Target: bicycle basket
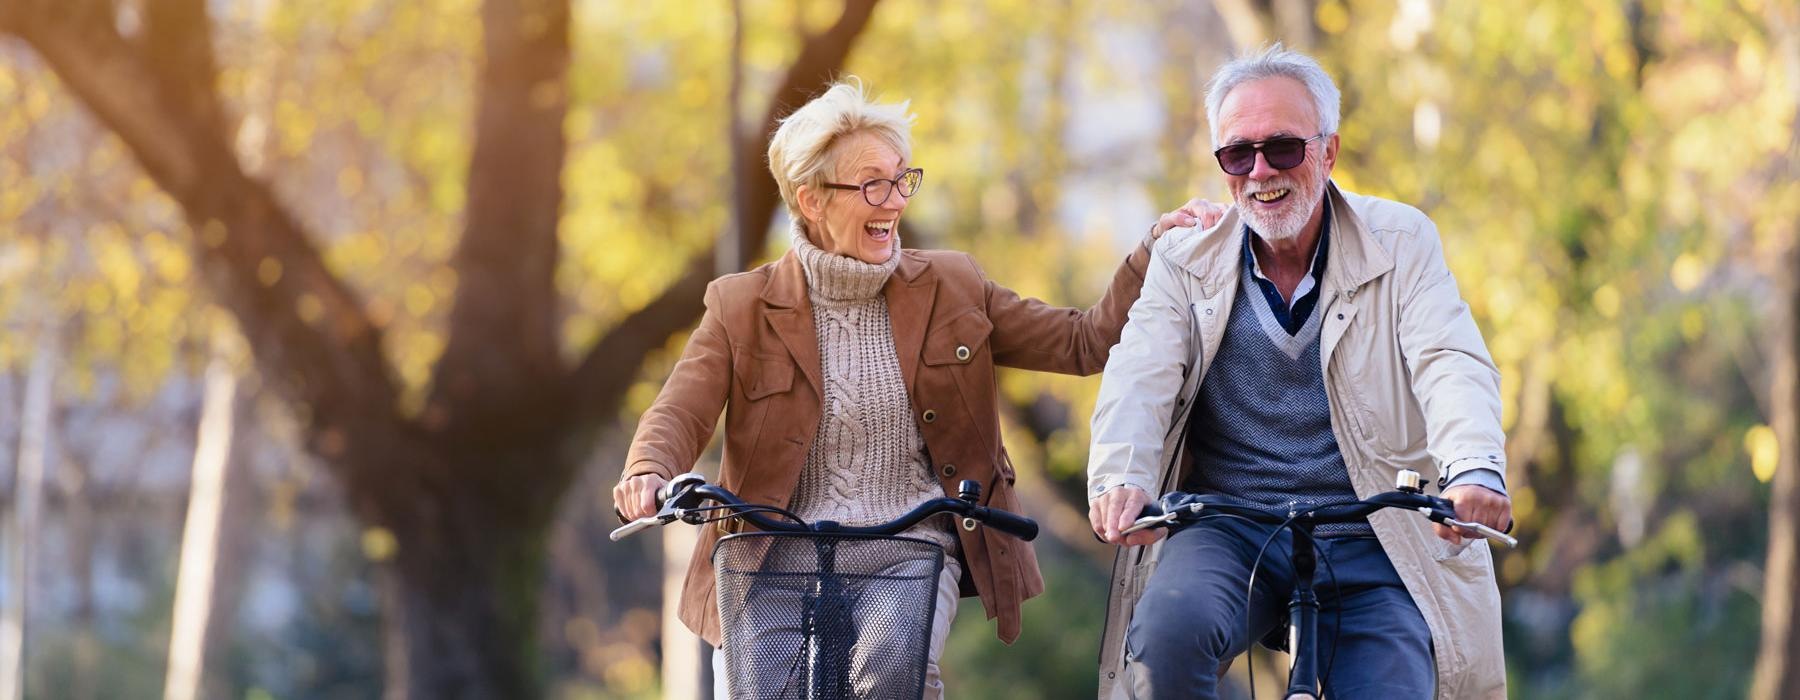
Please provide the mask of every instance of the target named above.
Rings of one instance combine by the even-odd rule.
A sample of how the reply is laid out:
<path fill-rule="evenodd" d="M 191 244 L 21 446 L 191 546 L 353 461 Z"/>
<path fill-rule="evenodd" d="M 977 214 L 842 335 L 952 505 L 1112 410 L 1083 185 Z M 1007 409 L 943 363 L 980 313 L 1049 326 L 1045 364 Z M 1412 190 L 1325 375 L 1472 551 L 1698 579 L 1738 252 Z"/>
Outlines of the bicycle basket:
<path fill-rule="evenodd" d="M 732 698 L 834 700 L 841 698 L 916 700 L 921 694 L 944 551 L 938 544 L 913 538 L 800 533 L 753 532 L 727 536 L 718 542 L 714 556 L 726 673 Z"/>

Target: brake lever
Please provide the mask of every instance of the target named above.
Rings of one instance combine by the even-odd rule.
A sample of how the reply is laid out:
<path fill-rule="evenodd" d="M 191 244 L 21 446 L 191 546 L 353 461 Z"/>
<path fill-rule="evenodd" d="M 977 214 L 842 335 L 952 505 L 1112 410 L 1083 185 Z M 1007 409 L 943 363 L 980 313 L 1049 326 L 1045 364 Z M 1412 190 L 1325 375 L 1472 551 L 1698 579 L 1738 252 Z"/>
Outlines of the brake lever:
<path fill-rule="evenodd" d="M 1172 523 L 1179 517 L 1179 511 L 1172 511 L 1161 515 L 1153 516 L 1148 516 L 1135 520 L 1133 524 L 1120 532 L 1121 535 L 1127 535 L 1153 527 L 1166 524 Z"/>
<path fill-rule="evenodd" d="M 1180 506 L 1168 511 L 1161 515 L 1143 517 L 1135 520 L 1133 524 L 1121 532 L 1121 536 L 1127 535 L 1153 527 L 1175 523 L 1183 513 L 1194 514 L 1199 512 L 1205 507 L 1203 503 L 1196 502 L 1186 505 Z"/>
<path fill-rule="evenodd" d="M 1449 526 L 1472 530 L 1486 538 L 1499 542 L 1511 548 L 1517 548 L 1518 540 L 1506 533 L 1480 523 L 1462 521 L 1448 515 L 1437 513 L 1428 507 L 1418 509 L 1431 520 Z"/>
<path fill-rule="evenodd" d="M 647 528 L 672 522 L 677 517 L 672 514 L 665 516 L 662 512 L 658 514 L 635 520 L 609 532 L 609 540 L 616 542 Z"/>
<path fill-rule="evenodd" d="M 1502 543 L 1511 548 L 1516 548 L 1519 540 L 1507 534 L 1480 523 L 1465 522 L 1452 518 L 1444 518 L 1443 523 L 1450 526 L 1470 529 L 1490 539 Z"/>

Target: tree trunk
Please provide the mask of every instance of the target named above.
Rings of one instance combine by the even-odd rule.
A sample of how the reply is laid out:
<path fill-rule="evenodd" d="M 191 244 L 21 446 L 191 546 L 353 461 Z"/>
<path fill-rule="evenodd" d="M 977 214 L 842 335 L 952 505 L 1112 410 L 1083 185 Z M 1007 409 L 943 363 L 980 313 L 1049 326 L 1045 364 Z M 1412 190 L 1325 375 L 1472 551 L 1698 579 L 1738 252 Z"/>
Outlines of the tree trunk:
<path fill-rule="evenodd" d="M 241 442 L 235 435 L 238 412 L 238 376 L 228 356 L 227 338 L 215 337 L 213 355 L 205 374 L 205 388 L 192 472 L 189 499 L 179 557 L 164 694 L 165 700 L 189 700 L 220 695 L 224 689 L 208 681 L 206 660 L 210 651 L 220 646 L 218 640 L 229 621 L 234 596 L 221 594 L 221 580 L 237 577 L 235 567 L 227 568 L 225 553 L 237 539 L 230 534 L 242 527 L 242 510 L 229 500 L 242 495 L 234 482 L 243 480 Z"/>
<path fill-rule="evenodd" d="M 68 700 L 93 700 L 98 697 L 98 681 L 103 649 L 96 622 L 95 578 L 94 565 L 98 524 L 96 520 L 96 494 L 90 485 L 92 480 L 89 468 L 77 460 L 65 459 L 59 466 L 66 470 L 59 482 L 65 508 L 62 517 L 69 533 L 70 545 L 66 554 L 71 567 L 75 600 L 71 623 L 75 631 L 73 662 L 74 676 L 68 689 Z"/>
<path fill-rule="evenodd" d="M 1784 256 L 1786 273 L 1774 276 L 1777 298 L 1769 348 L 1771 369 L 1770 420 L 1779 448 L 1779 459 L 1773 481 L 1769 517 L 1769 543 L 1766 557 L 1761 639 L 1751 696 L 1757 698 L 1800 698 L 1800 607 L 1795 606 L 1800 594 L 1800 279 L 1792 273 L 1800 264 L 1800 234 L 1791 238 Z"/>
<path fill-rule="evenodd" d="M 1766 560 L 1761 638 L 1751 692 L 1751 698 L 1800 698 L 1800 588 L 1800 275 L 1800 229 L 1788 222 L 1784 252 L 1770 276 L 1777 294 L 1769 346 L 1772 385 L 1769 397 L 1770 424 L 1776 434 L 1779 456 L 1770 502 L 1768 550 Z M 1770 24 L 1782 38 L 1773 54 L 1785 64 L 1789 76 L 1800 75 L 1800 10 L 1785 4 L 1770 8 Z M 1775 168 L 1770 180 L 1774 189 L 1800 175 L 1800 113 L 1790 125 L 1791 136 L 1784 166 Z M 1800 86 L 1790 90 L 1790 106 L 1800 103 Z"/>
<path fill-rule="evenodd" d="M 1778 290 L 1778 312 L 1770 345 L 1773 385 L 1771 396 L 1771 426 L 1776 433 L 1780 456 L 1773 482 L 1769 518 L 1769 542 L 1766 560 L 1761 641 L 1751 696 L 1757 698 L 1800 698 L 1800 625 L 1800 611 L 1795 604 L 1800 592 L 1800 541 L 1800 426 L 1800 280 L 1791 272 L 1800 268 L 1800 244 L 1791 241 L 1786 256 L 1788 274 L 1779 275 L 1775 281 Z"/>
<path fill-rule="evenodd" d="M 713 700 L 710 647 L 679 620 L 677 603 L 680 599 L 690 557 L 699 540 L 700 528 L 679 524 L 660 529 L 661 543 L 661 587 L 664 603 L 660 622 L 662 655 L 662 697 L 666 700 Z"/>
<path fill-rule="evenodd" d="M 14 499 L 12 534 L 7 549 L 8 596 L 0 613 L 0 700 L 18 700 L 24 695 L 25 646 L 36 544 L 39 540 L 43 486 L 49 461 L 52 393 L 57 353 L 55 325 L 45 324 L 40 330 L 41 335 L 28 376 L 21 419 L 17 469 L 14 481 Z"/>
<path fill-rule="evenodd" d="M 492 451 L 472 450 L 440 435 L 435 442 L 399 447 L 388 453 L 387 469 L 409 472 L 419 480 L 411 487 L 363 501 L 358 510 L 363 522 L 370 524 L 361 537 L 365 555 L 379 563 L 388 698 L 529 698 L 543 696 L 538 655 L 538 598 L 555 500 L 532 503 L 513 500 L 489 479 L 468 477 L 472 473 L 531 476 L 541 469 L 573 469 L 571 464 L 558 464 L 544 441 L 529 441 Z"/>
<path fill-rule="evenodd" d="M 372 540 L 407 543 L 392 552 L 392 560 L 377 573 L 382 593 L 386 658 L 386 698 L 528 698 L 541 696 L 537 649 L 537 594 L 544 557 L 542 529 L 502 532 L 491 522 L 474 517 L 452 518 L 453 530 L 488 530 L 453 542 L 441 537 L 435 547 L 402 537 L 390 541 L 383 535 L 365 535 L 365 544 Z"/>

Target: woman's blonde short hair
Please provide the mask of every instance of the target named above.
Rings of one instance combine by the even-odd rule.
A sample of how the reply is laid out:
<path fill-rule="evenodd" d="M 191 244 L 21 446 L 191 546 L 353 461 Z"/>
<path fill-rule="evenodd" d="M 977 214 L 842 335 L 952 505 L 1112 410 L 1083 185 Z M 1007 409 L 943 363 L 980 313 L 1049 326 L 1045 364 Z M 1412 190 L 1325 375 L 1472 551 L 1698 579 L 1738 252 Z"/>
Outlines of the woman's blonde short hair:
<path fill-rule="evenodd" d="M 767 161 L 792 219 L 804 228 L 804 218 L 796 200 L 797 188 L 806 184 L 816 193 L 834 172 L 841 146 L 853 133 L 866 132 L 888 143 L 906 159 L 910 160 L 910 130 L 915 117 L 909 110 L 909 102 L 878 104 L 869 98 L 861 81 L 854 76 L 847 76 L 783 119 L 770 140 Z"/>

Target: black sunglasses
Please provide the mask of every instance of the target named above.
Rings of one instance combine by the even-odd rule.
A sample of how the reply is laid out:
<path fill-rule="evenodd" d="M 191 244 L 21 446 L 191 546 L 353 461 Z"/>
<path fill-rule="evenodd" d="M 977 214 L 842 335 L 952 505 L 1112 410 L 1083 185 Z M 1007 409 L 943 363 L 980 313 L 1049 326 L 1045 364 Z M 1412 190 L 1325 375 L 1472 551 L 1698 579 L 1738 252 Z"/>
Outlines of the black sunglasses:
<path fill-rule="evenodd" d="M 912 168 L 903 171 L 894 178 L 873 179 L 858 185 L 852 185 L 826 182 L 823 187 L 833 189 L 861 191 L 865 200 L 869 205 L 879 207 L 891 196 L 894 190 L 898 189 L 903 196 L 909 198 L 915 195 L 922 182 L 923 170 L 919 168 Z"/>
<path fill-rule="evenodd" d="M 1257 152 L 1261 152 L 1271 168 L 1286 170 L 1299 166 L 1305 161 L 1307 143 L 1323 138 L 1323 133 L 1310 138 L 1282 137 L 1262 141 L 1233 144 L 1217 149 L 1214 154 L 1223 170 L 1231 176 L 1244 176 L 1254 170 Z"/>

